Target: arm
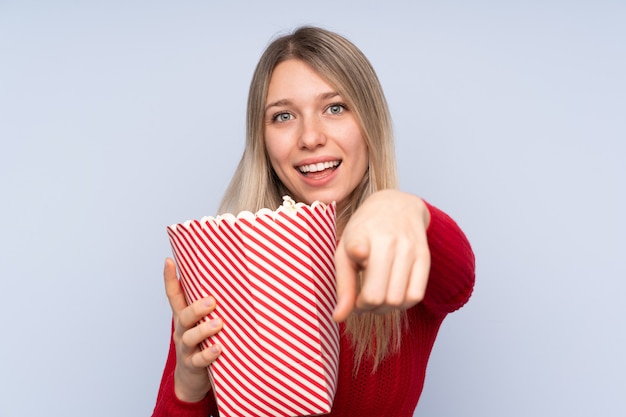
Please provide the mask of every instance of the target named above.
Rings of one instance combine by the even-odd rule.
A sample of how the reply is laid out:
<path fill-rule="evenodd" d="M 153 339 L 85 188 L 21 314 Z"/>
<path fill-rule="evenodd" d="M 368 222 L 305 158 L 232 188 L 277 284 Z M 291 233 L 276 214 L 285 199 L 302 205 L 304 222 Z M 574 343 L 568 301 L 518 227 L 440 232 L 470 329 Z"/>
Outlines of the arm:
<path fill-rule="evenodd" d="M 335 321 L 344 321 L 352 311 L 383 314 L 395 309 L 408 309 L 419 303 L 434 312 L 446 313 L 459 308 L 466 302 L 472 291 L 474 279 L 474 256 L 466 238 L 454 221 L 445 214 L 416 196 L 395 190 L 384 190 L 372 194 L 355 212 L 347 223 L 339 242 L 335 256 L 338 301 L 334 314 Z"/>
<path fill-rule="evenodd" d="M 335 255 L 335 263 L 337 286 L 337 306 L 334 312 L 334 320 L 344 321 L 352 311 L 382 314 L 398 309 L 405 310 L 422 301 L 424 297 L 430 269 L 430 256 L 426 231 L 430 221 L 430 213 L 424 201 L 419 197 L 396 190 L 389 189 L 374 193 L 368 197 L 349 219 L 341 235 Z"/>
<path fill-rule="evenodd" d="M 461 308 L 469 299 L 473 290 L 475 278 L 475 257 L 469 242 L 463 232 L 453 219 L 436 207 L 426 203 L 430 214 L 430 221 L 427 231 L 428 244 L 430 249 L 431 263 L 429 278 L 423 303 L 428 310 L 439 313 L 449 313 Z"/>
<path fill-rule="evenodd" d="M 167 258 L 164 269 L 165 289 L 173 314 L 172 335 L 169 352 L 158 395 L 153 417 L 206 417 L 212 409 L 214 416 L 218 415 L 213 396 L 209 394 L 211 388 L 207 368 L 219 355 L 221 351 L 217 345 L 209 349 L 200 350 L 199 345 L 202 341 L 215 334 L 221 329 L 222 323 L 219 319 L 210 320 L 196 324 L 215 309 L 215 300 L 211 297 L 200 299 L 188 306 L 176 274 L 176 268 L 173 260 Z"/>
<path fill-rule="evenodd" d="M 176 351 L 174 342 L 172 337 L 168 355 L 160 385 L 155 407 L 152 416 L 155 417 L 197 417 L 218 416 L 217 407 L 215 401 L 214 396 L 209 394 L 203 400 L 196 402 L 186 402 L 179 399 L 175 394 L 174 381 L 174 375 L 176 364 Z"/>

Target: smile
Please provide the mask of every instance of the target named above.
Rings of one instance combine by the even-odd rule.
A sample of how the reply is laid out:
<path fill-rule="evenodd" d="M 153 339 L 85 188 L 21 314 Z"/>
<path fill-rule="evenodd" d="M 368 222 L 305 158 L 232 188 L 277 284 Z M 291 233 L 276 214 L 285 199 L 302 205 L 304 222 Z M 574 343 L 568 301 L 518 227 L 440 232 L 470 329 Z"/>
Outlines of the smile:
<path fill-rule="evenodd" d="M 335 161 L 330 161 L 313 164 L 304 165 L 296 167 L 302 174 L 314 173 L 322 171 L 329 169 L 333 169 L 340 165 L 341 161 L 337 160 Z"/>

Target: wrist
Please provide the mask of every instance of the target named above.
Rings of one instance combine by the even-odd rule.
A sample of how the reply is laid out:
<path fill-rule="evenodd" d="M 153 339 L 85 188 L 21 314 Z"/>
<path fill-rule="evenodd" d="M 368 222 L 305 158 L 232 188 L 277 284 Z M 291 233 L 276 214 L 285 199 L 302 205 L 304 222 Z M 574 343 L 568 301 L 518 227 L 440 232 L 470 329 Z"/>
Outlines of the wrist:
<path fill-rule="evenodd" d="M 211 388 L 210 382 L 207 375 L 205 376 L 195 375 L 185 378 L 180 375 L 180 372 L 177 367 L 174 373 L 174 392 L 178 400 L 189 403 L 201 402 L 208 394 Z M 197 380 L 195 384 L 189 381 L 190 377 Z M 205 369 L 205 373 L 209 371 Z"/>

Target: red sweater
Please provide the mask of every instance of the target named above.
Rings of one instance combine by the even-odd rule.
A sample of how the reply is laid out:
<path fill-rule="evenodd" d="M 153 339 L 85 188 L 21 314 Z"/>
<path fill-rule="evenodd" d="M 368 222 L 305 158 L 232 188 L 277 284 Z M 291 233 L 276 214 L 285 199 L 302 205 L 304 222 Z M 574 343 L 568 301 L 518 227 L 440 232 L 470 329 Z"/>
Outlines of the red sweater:
<path fill-rule="evenodd" d="M 379 366 L 376 372 L 372 373 L 372 362 L 366 359 L 362 361 L 358 374 L 353 378 L 354 352 L 347 336 L 343 335 L 344 327 L 340 326 L 340 359 L 337 390 L 331 413 L 326 415 L 333 417 L 351 416 L 370 417 L 381 416 L 412 417 L 422 391 L 428 359 L 440 326 L 447 314 L 460 308 L 467 302 L 473 290 L 475 265 L 473 252 L 463 232 L 451 218 L 433 206 L 427 204 L 431 215 L 427 235 L 431 256 L 431 268 L 426 293 L 423 302 L 408 310 L 408 325 L 402 336 L 402 346 L 399 352 L 386 358 Z M 195 403 L 182 402 L 175 396 L 173 375 L 176 363 L 175 347 L 172 341 L 161 382 L 153 417 L 199 417 L 218 416 L 214 397 L 209 394 L 205 400 Z"/>

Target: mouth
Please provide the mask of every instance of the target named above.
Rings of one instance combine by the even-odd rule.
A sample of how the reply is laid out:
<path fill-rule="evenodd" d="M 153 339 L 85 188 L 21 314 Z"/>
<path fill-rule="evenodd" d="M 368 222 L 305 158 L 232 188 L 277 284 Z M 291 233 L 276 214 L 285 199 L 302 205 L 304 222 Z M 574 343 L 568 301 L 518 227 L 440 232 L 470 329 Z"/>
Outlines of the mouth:
<path fill-rule="evenodd" d="M 332 172 L 341 164 L 342 160 L 337 160 L 333 161 L 329 161 L 312 164 L 308 164 L 295 167 L 302 175 L 307 176 L 318 176 L 322 175 L 327 172 Z"/>

